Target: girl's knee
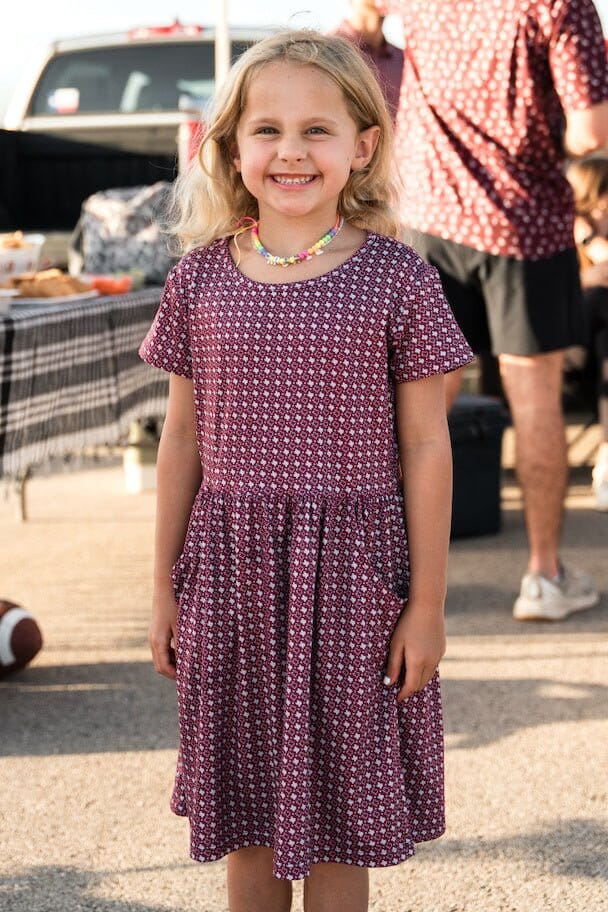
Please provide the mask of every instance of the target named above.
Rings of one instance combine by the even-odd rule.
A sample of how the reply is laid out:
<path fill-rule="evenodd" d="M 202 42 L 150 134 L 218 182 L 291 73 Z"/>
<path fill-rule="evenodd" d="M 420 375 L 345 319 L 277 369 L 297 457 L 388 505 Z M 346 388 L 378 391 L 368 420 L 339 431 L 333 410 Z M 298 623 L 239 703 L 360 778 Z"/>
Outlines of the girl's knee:
<path fill-rule="evenodd" d="M 273 849 L 268 847 L 255 845 L 253 846 L 245 846 L 230 853 L 228 857 L 228 864 L 240 864 L 257 866 L 258 865 L 262 868 L 269 868 L 272 872 L 273 862 Z"/>
<path fill-rule="evenodd" d="M 304 885 L 304 912 L 367 912 L 369 900 L 369 871 L 365 868 L 347 864 L 327 863 L 319 863 L 311 866 L 310 874 Z"/>

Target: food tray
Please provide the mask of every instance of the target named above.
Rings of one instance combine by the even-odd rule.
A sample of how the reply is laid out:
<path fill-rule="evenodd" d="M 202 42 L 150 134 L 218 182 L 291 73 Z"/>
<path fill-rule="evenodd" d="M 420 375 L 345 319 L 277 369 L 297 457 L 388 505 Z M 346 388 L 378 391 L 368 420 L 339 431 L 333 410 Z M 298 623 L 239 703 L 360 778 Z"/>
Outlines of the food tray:
<path fill-rule="evenodd" d="M 11 298 L 11 306 L 17 306 L 21 305 L 28 306 L 34 304 L 39 304 L 52 305 L 82 301 L 85 301 L 99 296 L 97 289 L 84 292 L 77 292 L 69 295 L 50 297 L 23 297 Z"/>

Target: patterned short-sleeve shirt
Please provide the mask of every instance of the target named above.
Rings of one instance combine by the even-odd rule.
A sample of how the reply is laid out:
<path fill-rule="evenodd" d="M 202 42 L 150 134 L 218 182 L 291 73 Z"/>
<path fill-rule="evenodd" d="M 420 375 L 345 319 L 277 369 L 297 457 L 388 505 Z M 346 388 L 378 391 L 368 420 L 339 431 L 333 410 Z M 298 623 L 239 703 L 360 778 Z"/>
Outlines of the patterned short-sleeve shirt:
<path fill-rule="evenodd" d="M 564 112 L 585 109 L 608 99 L 608 66 L 600 22 L 592 0 L 386 0 L 384 11 L 397 12 L 402 18 L 406 51 L 397 130 L 396 152 L 403 188 L 401 215 L 404 224 L 490 253 L 526 259 L 541 259 L 573 246 L 573 197 L 563 173 L 563 142 Z"/>

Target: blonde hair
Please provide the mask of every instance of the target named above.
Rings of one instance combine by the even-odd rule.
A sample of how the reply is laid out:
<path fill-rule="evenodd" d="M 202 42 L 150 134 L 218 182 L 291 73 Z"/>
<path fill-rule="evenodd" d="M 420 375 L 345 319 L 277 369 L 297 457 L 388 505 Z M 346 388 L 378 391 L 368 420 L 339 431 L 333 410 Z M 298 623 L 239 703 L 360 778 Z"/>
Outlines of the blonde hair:
<path fill-rule="evenodd" d="M 375 75 L 353 44 L 339 36 L 327 36 L 312 30 L 284 30 L 256 44 L 246 51 L 232 68 L 218 95 L 196 158 L 174 184 L 168 233 L 177 239 L 181 253 L 233 234 L 240 219 L 247 217 L 258 218 L 258 202 L 247 190 L 233 162 L 238 122 L 245 107 L 249 87 L 261 69 L 271 63 L 282 61 L 302 66 L 314 66 L 330 77 L 343 93 L 347 108 L 359 132 L 377 124 L 381 128 L 378 143 L 368 167 L 352 173 L 339 196 L 338 211 L 353 225 L 391 236 L 397 236 L 398 224 L 393 208 L 396 198 L 392 174 L 392 124 L 385 100 Z"/>
<path fill-rule="evenodd" d="M 597 204 L 600 198 L 608 194 L 608 156 L 599 154 L 580 159 L 571 163 L 567 170 L 567 177 L 572 187 L 574 194 L 576 215 L 588 217 Z"/>

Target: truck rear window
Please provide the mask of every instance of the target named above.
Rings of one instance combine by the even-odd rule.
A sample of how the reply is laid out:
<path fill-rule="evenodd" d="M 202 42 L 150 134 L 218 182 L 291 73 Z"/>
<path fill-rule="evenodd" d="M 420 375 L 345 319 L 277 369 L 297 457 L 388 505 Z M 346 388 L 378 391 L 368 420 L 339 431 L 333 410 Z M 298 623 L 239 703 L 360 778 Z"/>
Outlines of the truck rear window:
<path fill-rule="evenodd" d="M 62 116 L 73 114 L 156 112 L 197 109 L 203 110 L 214 93 L 214 47 L 212 42 L 199 42 L 170 44 L 128 45 L 62 53 L 50 61 L 43 73 L 31 101 L 29 115 Z M 233 61 L 249 46 L 245 41 L 232 44 Z"/>

